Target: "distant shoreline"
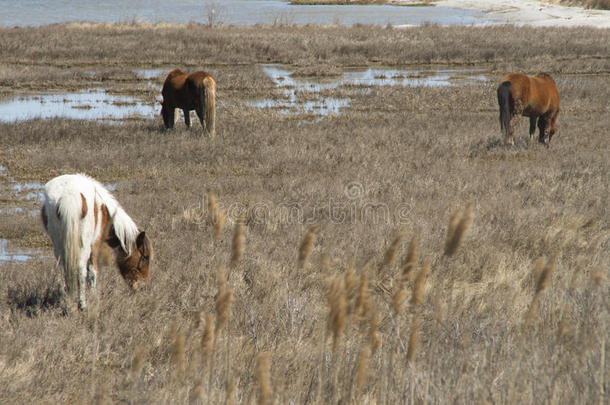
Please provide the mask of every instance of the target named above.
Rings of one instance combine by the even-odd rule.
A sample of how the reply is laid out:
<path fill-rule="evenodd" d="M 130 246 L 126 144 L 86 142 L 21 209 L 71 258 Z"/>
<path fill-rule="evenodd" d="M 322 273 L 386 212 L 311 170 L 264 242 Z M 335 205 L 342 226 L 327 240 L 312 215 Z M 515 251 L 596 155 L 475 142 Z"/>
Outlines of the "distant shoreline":
<path fill-rule="evenodd" d="M 434 0 L 431 5 L 485 12 L 487 17 L 501 23 L 516 25 L 541 26 L 570 27 L 584 26 L 600 28 L 610 28 L 610 10 L 589 9 L 573 6 L 565 6 L 543 1 L 503 0 Z M 394 0 L 395 2 L 407 5 L 413 0 Z"/>
<path fill-rule="evenodd" d="M 290 3 L 296 5 L 373 5 L 418 6 L 441 6 L 451 8 L 484 12 L 488 17 L 501 23 L 520 25 L 543 26 L 590 26 L 600 28 L 610 28 L 610 10 L 592 9 L 586 9 L 582 6 L 565 6 L 546 1 L 485 0 L 356 0 L 352 1 L 340 0 L 291 0 Z"/>

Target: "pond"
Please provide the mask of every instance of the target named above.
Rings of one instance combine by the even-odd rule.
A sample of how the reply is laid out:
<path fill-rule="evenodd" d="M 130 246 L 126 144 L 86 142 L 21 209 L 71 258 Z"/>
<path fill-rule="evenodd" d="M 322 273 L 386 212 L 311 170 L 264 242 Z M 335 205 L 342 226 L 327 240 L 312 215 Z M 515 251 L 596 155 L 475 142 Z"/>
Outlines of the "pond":
<path fill-rule="evenodd" d="M 395 25 L 420 25 L 428 23 L 446 25 L 467 25 L 491 23 L 484 13 L 474 11 L 430 6 L 412 7 L 385 5 L 341 5 L 335 6 L 313 5 L 292 5 L 286 0 L 178 0 L 171 2 L 171 12 L 167 11 L 167 2 L 158 0 L 108 0 L 101 2 L 97 0 L 80 0 L 77 7 L 74 2 L 62 0 L 0 0 L 0 26 L 10 27 L 17 26 L 37 26 L 71 21 L 104 22 L 151 22 L 187 23 L 191 22 L 246 26 L 259 24 L 268 25 L 276 23 L 301 25 L 310 24 L 328 25 L 333 24 L 349 25 L 358 24 Z"/>
<path fill-rule="evenodd" d="M 44 119 L 55 117 L 90 120 L 103 119 L 115 120 L 129 118 L 153 117 L 156 113 L 153 105 L 146 104 L 133 97 L 112 95 L 107 93 L 102 89 L 91 89 L 87 91 L 72 93 L 51 93 L 20 96 L 9 101 L 0 103 L 0 122 L 9 122 L 40 118 Z"/>
<path fill-rule="evenodd" d="M 483 70 L 473 69 L 415 70 L 404 70 L 392 68 L 374 68 L 347 70 L 337 75 L 326 77 L 303 77 L 297 76 L 287 67 L 279 65 L 270 64 L 262 66 L 263 71 L 272 79 L 277 88 L 281 90 L 282 98 L 278 99 L 267 98 L 249 103 L 255 107 L 276 109 L 283 113 L 301 113 L 319 115 L 339 114 L 342 108 L 348 107 L 351 103 L 349 98 L 326 97 L 321 95 L 322 90 L 336 89 L 341 86 L 361 86 L 365 92 L 369 87 L 380 86 L 391 86 L 414 87 L 418 86 L 437 87 L 464 85 L 482 83 L 487 80 Z M 302 96 L 307 96 L 304 101 Z"/>

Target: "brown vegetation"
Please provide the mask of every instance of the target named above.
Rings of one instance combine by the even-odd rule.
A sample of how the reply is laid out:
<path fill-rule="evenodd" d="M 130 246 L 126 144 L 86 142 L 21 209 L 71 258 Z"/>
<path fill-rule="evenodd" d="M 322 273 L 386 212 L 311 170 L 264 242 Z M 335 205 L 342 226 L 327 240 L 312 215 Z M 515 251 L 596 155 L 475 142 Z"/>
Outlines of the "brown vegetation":
<path fill-rule="evenodd" d="M 608 306 L 609 228 L 607 211 L 609 159 L 607 83 L 609 31 L 605 30 L 496 27 L 476 28 L 423 27 L 419 29 L 279 27 L 230 28 L 74 25 L 0 30 L 0 87 L 10 97 L 16 90 L 82 89 L 94 84 L 153 102 L 162 87 L 151 88 L 131 72 L 135 68 L 205 68 L 218 79 L 217 138 L 200 137 L 196 129 L 163 130 L 161 120 L 128 120 L 120 125 L 55 119 L 0 123 L 0 210 L 17 203 L 26 211 L 1 214 L 0 237 L 20 246 L 41 250 L 45 254 L 25 262 L 0 262 L 0 398 L 7 403 L 339 403 L 597 403 L 604 400 L 608 371 L 606 339 L 610 334 Z M 43 234 L 35 200 L 21 200 L 11 189 L 12 182 L 45 182 L 59 173 L 85 172 L 105 183 L 118 184 L 114 194 L 155 241 L 156 260 L 149 285 L 134 294 L 111 267 L 99 268 L 99 303 L 84 314 L 62 314 L 51 244 Z M 272 61 L 336 71 L 339 67 L 439 63 L 448 68 L 482 67 L 490 81 L 457 87 L 339 87 L 324 94 L 349 96 L 352 103 L 339 114 L 322 117 L 290 114 L 248 106 L 250 99 L 283 96 L 256 63 Z M 495 91 L 499 77 L 511 70 L 554 73 L 562 98 L 562 115 L 550 149 L 529 142 L 523 127 L 514 147 L 502 146 Z M 361 195 L 346 195 L 346 185 L 359 183 Z M 284 207 L 296 206 L 300 215 L 285 215 Z M 364 209 L 375 204 L 387 207 L 386 213 Z"/>

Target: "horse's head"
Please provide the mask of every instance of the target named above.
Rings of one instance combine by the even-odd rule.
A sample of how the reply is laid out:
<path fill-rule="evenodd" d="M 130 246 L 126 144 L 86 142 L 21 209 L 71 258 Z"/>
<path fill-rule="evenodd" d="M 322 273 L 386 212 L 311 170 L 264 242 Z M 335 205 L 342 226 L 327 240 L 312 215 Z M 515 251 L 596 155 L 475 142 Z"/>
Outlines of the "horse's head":
<path fill-rule="evenodd" d="M 129 286 L 134 289 L 147 284 L 150 270 L 150 263 L 153 257 L 153 248 L 150 239 L 146 236 L 145 232 L 140 232 L 136 238 L 135 247 L 129 255 L 121 249 L 118 249 L 117 256 L 117 264 L 121 274 Z"/>

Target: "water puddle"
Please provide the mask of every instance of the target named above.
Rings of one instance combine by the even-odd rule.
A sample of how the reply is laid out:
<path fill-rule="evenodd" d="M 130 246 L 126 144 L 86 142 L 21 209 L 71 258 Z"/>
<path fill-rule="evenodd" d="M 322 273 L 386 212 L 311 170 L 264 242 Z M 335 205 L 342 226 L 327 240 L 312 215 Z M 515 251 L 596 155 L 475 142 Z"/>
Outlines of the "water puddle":
<path fill-rule="evenodd" d="M 11 122 L 39 118 L 43 119 L 57 117 L 84 120 L 94 120 L 98 119 L 111 120 L 118 120 L 130 118 L 149 118 L 157 114 L 153 105 L 146 104 L 132 97 L 107 94 L 104 90 L 92 89 L 92 90 L 75 93 L 52 93 L 22 96 L 13 99 L 7 102 L 0 103 L 0 122 Z"/>
<path fill-rule="evenodd" d="M 28 182 L 24 183 L 19 183 L 12 185 L 12 189 L 17 195 L 20 199 L 27 200 L 34 200 L 40 202 L 42 202 L 44 198 L 43 191 L 43 185 L 38 182 Z"/>
<path fill-rule="evenodd" d="M 28 249 L 24 248 L 16 247 L 11 244 L 8 239 L 0 238 L 0 263 L 7 262 L 24 262 L 32 259 L 49 257 L 51 256 L 46 255 L 44 251 L 36 249 Z"/>
<path fill-rule="evenodd" d="M 138 77 L 139 77 L 146 80 L 151 80 L 165 77 L 169 71 L 172 69 L 137 69 L 133 71 Z"/>
<path fill-rule="evenodd" d="M 336 76 L 320 78 L 300 77 L 295 75 L 288 68 L 277 65 L 263 65 L 262 69 L 273 81 L 277 88 L 281 89 L 283 98 L 279 100 L 273 99 L 267 99 L 249 103 L 254 107 L 276 109 L 283 113 L 311 113 L 324 116 L 324 115 L 340 113 L 340 109 L 350 106 L 350 98 L 323 97 L 320 93 L 325 90 L 331 90 L 344 86 L 361 87 L 365 92 L 367 87 L 387 86 L 418 87 L 416 86 L 439 87 L 465 85 L 485 82 L 487 79 L 482 70 L 459 70 L 451 69 L 428 71 L 374 68 L 345 71 L 341 74 Z M 304 97 L 308 100 L 301 101 Z"/>

